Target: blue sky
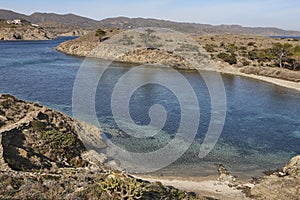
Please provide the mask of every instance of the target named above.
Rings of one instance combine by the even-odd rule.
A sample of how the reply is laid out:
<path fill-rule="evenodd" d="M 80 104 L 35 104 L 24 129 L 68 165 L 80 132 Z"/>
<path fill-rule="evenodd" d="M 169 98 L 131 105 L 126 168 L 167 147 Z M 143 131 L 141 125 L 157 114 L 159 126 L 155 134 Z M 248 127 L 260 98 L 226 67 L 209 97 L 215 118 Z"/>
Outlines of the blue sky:
<path fill-rule="evenodd" d="M 187 22 L 194 22 L 210 24 L 237 24 L 245 26 L 280 27 L 281 28 L 295 30 L 300 30 L 300 0 L 208 0 L 204 1 L 198 0 L 131 0 L 124 1 L 118 0 L 108 0 L 104 1 L 100 0 L 49 0 L 45 1 L 41 0 L 0 0 L 0 8 L 13 10 L 19 12 L 30 14 L 36 11 L 43 12 L 53 12 L 63 14 L 68 13 L 72 13 L 96 19 L 98 20 L 103 18 L 121 16 L 154 18 Z"/>

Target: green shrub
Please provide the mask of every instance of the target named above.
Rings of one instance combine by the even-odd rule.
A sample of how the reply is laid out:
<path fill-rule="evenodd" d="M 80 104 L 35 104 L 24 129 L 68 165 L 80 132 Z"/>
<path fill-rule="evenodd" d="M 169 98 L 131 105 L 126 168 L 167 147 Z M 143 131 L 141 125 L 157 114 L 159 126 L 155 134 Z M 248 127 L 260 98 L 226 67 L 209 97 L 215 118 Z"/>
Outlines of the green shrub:
<path fill-rule="evenodd" d="M 211 44 L 206 44 L 204 47 L 204 49 L 208 52 L 216 52 L 216 50 L 214 48 L 215 46 Z"/>
<path fill-rule="evenodd" d="M 229 52 L 233 52 L 237 50 L 238 48 L 234 45 L 236 44 L 229 44 L 227 47 L 227 51 Z"/>
<path fill-rule="evenodd" d="M 97 29 L 95 35 L 96 36 L 97 36 L 101 37 L 106 35 L 106 31 L 105 31 L 101 29 Z"/>
<path fill-rule="evenodd" d="M 244 51 L 248 49 L 247 48 L 246 46 L 242 46 L 241 45 L 240 50 Z"/>
<path fill-rule="evenodd" d="M 296 46 L 292 49 L 292 51 L 293 55 L 298 54 L 300 54 L 300 46 L 298 45 Z"/>
<path fill-rule="evenodd" d="M 43 123 L 37 120 L 33 120 L 32 122 L 31 120 L 31 125 L 34 131 L 40 132 L 44 130 L 46 127 L 47 126 Z"/>
<path fill-rule="evenodd" d="M 75 145 L 78 145 L 78 143 L 77 139 L 74 134 L 70 133 L 63 133 L 59 131 L 52 129 L 54 130 L 46 131 L 42 131 L 42 135 L 41 133 L 42 138 L 45 142 L 45 143 L 49 144 L 52 149 L 62 149 L 65 147 L 71 147 Z"/>
<path fill-rule="evenodd" d="M 253 49 L 253 50 L 248 52 L 248 58 L 251 60 L 258 60 L 258 62 L 263 62 L 272 61 L 274 58 L 274 54 L 272 50 L 273 49 L 263 49 L 259 50 L 257 49 Z"/>
<path fill-rule="evenodd" d="M 138 180 L 134 178 L 129 178 L 112 176 L 101 180 L 98 184 L 99 184 L 101 190 L 107 193 L 110 197 L 120 199 L 138 199 L 142 198 L 143 193 L 142 188 L 143 190 L 144 183 L 142 182 L 138 182 Z"/>
<path fill-rule="evenodd" d="M 255 46 L 256 43 L 254 42 L 250 42 L 246 45 L 251 46 Z"/>
<path fill-rule="evenodd" d="M 243 66 L 249 66 L 251 63 L 248 61 L 243 61 L 242 65 L 243 63 Z"/>
<path fill-rule="evenodd" d="M 219 58 L 228 63 L 232 65 L 237 63 L 237 61 L 236 54 L 232 53 L 227 53 L 221 52 L 223 53 L 220 53 L 216 56 Z"/>

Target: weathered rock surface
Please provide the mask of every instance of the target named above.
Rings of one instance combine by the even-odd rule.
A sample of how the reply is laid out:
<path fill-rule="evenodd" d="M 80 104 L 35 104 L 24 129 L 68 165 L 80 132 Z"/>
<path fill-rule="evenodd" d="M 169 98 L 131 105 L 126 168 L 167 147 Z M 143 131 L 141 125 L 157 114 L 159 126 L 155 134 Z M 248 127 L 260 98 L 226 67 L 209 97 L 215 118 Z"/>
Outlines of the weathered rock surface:
<path fill-rule="evenodd" d="M 77 128 L 80 123 L 62 114 L 36 104 L 31 103 L 19 100 L 9 95 L 0 95 L 0 102 L 1 119 L 0 127 L 1 143 L 0 158 L 4 160 L 8 167 L 15 170 L 28 170 L 51 169 L 63 167 L 84 167 L 87 163 L 82 159 L 81 154 L 86 151 L 84 146 L 79 138 Z"/>
<path fill-rule="evenodd" d="M 47 40 L 55 38 L 55 35 L 43 29 L 29 26 L 23 26 L 25 27 L 20 26 L 22 27 L 10 28 L 0 28 L 0 40 Z"/>
<path fill-rule="evenodd" d="M 65 32 L 65 31 L 62 33 L 58 33 L 58 36 L 83 36 L 89 33 L 90 31 L 82 29 L 76 29 L 74 30 L 75 29 L 68 31 Z"/>
<path fill-rule="evenodd" d="M 254 186 L 251 191 L 251 197 L 257 199 L 278 199 L 283 200 L 287 199 L 292 200 L 300 200 L 300 156 L 292 158 L 290 162 L 279 172 L 274 173 L 270 176 L 267 176 L 262 179 L 260 183 Z"/>

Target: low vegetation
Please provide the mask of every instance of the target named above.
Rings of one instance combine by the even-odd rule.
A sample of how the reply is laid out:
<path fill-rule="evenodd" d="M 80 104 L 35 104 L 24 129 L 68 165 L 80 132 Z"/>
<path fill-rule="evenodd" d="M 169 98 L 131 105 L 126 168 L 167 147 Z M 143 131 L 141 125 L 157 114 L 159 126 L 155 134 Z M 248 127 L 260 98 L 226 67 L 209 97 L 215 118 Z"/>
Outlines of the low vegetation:
<path fill-rule="evenodd" d="M 236 54 L 232 53 L 227 53 L 224 52 L 220 53 L 216 56 L 219 58 L 228 63 L 232 65 L 237 63 Z"/>
<path fill-rule="evenodd" d="M 147 33 L 142 33 L 140 34 L 140 38 L 144 44 L 145 44 L 147 48 L 156 48 L 161 45 L 156 44 L 157 41 L 161 39 L 157 36 L 155 34 L 156 31 L 151 29 L 146 29 L 145 32 Z"/>
<path fill-rule="evenodd" d="M 125 34 L 124 34 L 122 38 L 122 39 L 119 40 L 119 42 L 120 42 L 124 45 L 132 45 L 135 43 L 133 41 L 134 37 L 133 36 L 129 36 Z"/>
<path fill-rule="evenodd" d="M 111 198 L 126 199 L 141 199 L 143 195 L 143 193 L 142 189 L 145 184 L 141 181 L 137 181 L 137 179 L 133 178 L 119 177 L 113 176 L 109 176 L 102 180 L 98 183 L 102 191 L 105 191 Z"/>
<path fill-rule="evenodd" d="M 106 35 L 106 31 L 105 31 L 101 29 L 97 29 L 95 35 L 95 36 L 100 37 L 102 37 Z"/>
<path fill-rule="evenodd" d="M 212 58 L 218 59 L 228 63 L 231 65 L 238 67 L 250 66 L 255 67 L 272 67 L 292 70 L 295 71 L 300 71 L 300 44 L 299 40 L 295 39 L 291 39 L 269 38 L 254 36 L 230 35 L 218 35 L 216 36 L 205 36 L 197 37 L 196 40 L 211 54 Z"/>

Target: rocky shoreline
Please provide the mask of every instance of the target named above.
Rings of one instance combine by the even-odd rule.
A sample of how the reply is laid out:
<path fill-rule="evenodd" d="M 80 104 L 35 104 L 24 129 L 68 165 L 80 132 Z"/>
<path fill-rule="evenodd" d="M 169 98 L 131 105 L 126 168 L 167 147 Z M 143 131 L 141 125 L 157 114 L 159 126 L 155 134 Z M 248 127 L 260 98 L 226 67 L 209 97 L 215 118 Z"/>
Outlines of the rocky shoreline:
<path fill-rule="evenodd" d="M 154 199 L 158 198 L 163 199 L 202 199 L 193 193 L 189 193 L 172 187 L 164 186 L 160 183 L 152 183 L 135 178 L 120 171 L 114 170 L 103 163 L 105 156 L 92 150 L 87 150 L 85 145 L 94 145 L 98 148 L 105 148 L 105 144 L 101 141 L 101 132 L 93 126 L 79 121 L 35 103 L 20 100 L 10 95 L 0 95 L 0 199 L 125 199 Z M 87 140 L 90 135 L 94 136 L 92 140 Z M 94 137 L 100 138 L 95 142 Z M 82 139 L 86 140 L 83 146 Z"/>
<path fill-rule="evenodd" d="M 50 40 L 55 38 L 55 35 L 43 29 L 34 27 L 19 27 L 15 28 L 0 28 L 0 40 Z"/>
<path fill-rule="evenodd" d="M 104 29 L 105 35 L 99 37 L 93 32 L 84 36 L 68 42 L 65 42 L 56 47 L 56 50 L 66 54 L 84 57 L 91 57 L 120 62 L 130 63 L 145 64 L 165 65 L 180 69 L 200 69 L 215 70 L 210 67 L 211 62 L 209 54 L 199 45 L 184 35 L 176 32 L 147 29 L 124 31 L 117 29 Z"/>
<path fill-rule="evenodd" d="M 65 42 L 56 47 L 56 50 L 69 55 L 85 57 L 92 57 L 128 63 L 167 65 L 175 68 L 188 70 L 193 69 L 209 71 L 214 71 L 227 74 L 242 76 L 268 82 L 273 84 L 300 91 L 300 72 L 277 68 L 267 67 L 261 68 L 248 66 L 242 68 L 233 66 L 225 62 L 213 58 L 201 47 L 202 43 L 198 44 L 188 41 L 187 44 L 185 39 L 182 39 L 183 35 L 168 35 L 168 33 L 164 33 L 154 32 L 152 36 L 158 38 L 150 48 L 145 45 L 142 40 L 135 39 L 142 36 L 142 35 L 128 33 L 128 32 L 122 35 L 122 31 L 111 29 L 104 29 L 108 34 L 104 37 L 108 40 L 102 41 L 93 33 L 88 34 L 74 40 Z"/>
<path fill-rule="evenodd" d="M 30 199 L 36 198 L 51 199 L 76 199 L 80 198 L 87 199 L 121 199 L 126 197 L 130 199 L 151 199 L 155 198 L 166 199 L 209 199 L 213 198 L 230 199 L 297 199 L 300 195 L 300 156 L 293 158 L 285 167 L 280 170 L 272 172 L 267 177 L 255 178 L 250 182 L 241 181 L 231 175 L 223 165 L 219 166 L 219 177 L 214 177 L 207 180 L 180 180 L 175 177 L 171 180 L 154 177 L 135 177 L 108 167 L 105 163 L 106 158 L 104 154 L 96 153 L 93 149 L 107 147 L 101 139 L 101 133 L 96 127 L 74 119 L 38 104 L 20 100 L 10 95 L 0 95 L 0 198 L 11 199 L 25 198 Z M 87 151 L 86 144 L 92 150 Z M 163 186 L 162 183 L 173 186 Z"/>

